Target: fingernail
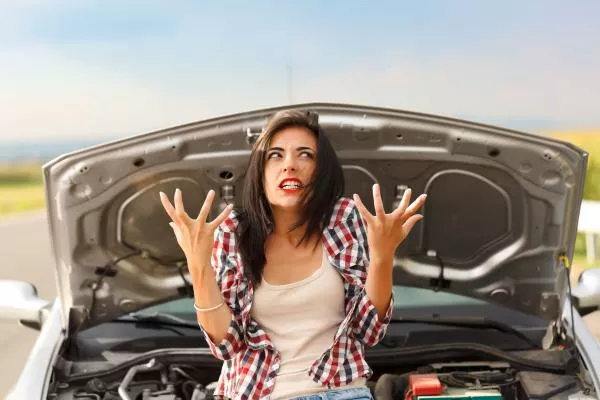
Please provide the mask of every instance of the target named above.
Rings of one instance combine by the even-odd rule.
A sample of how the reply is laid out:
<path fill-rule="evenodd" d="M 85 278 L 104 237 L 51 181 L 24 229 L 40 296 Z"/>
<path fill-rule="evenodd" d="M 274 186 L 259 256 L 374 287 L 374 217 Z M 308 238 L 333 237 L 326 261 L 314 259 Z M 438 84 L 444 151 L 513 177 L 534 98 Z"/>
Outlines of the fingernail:
<path fill-rule="evenodd" d="M 164 195 L 165 194 L 161 191 L 159 191 L 159 196 L 163 197 Z"/>
<path fill-rule="evenodd" d="M 174 223 L 172 222 L 168 224 L 170 225 L 168 226 L 171 226 L 171 228 L 174 228 Z"/>
<path fill-rule="evenodd" d="M 178 188 L 176 188 L 176 193 L 180 192 L 180 189 Z"/>

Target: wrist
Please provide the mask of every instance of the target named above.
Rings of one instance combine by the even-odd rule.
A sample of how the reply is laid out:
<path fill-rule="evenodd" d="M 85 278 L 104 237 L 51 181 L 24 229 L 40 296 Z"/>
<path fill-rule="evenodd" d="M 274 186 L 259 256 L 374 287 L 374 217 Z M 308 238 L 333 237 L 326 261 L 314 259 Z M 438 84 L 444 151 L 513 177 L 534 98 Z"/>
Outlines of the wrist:
<path fill-rule="evenodd" d="M 188 270 L 193 286 L 203 286 L 207 280 L 215 280 L 214 272 L 210 264 L 209 265 L 197 263 L 188 264 Z"/>
<path fill-rule="evenodd" d="M 394 255 L 393 255 L 374 254 L 370 256 L 370 267 L 391 269 L 393 267 L 394 259 Z"/>

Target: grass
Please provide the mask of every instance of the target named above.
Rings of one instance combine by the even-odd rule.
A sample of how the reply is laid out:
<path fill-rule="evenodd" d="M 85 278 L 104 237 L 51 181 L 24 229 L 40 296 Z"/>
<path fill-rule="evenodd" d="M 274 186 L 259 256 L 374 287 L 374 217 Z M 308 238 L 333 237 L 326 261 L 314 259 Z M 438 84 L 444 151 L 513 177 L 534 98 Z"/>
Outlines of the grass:
<path fill-rule="evenodd" d="M 7 165 L 0 165 L 0 218 L 13 214 L 23 212 L 41 209 L 45 208 L 45 201 L 43 187 L 43 181 L 41 171 L 41 165 L 36 164 Z"/>
<path fill-rule="evenodd" d="M 20 164 L 0 164 L 0 186 L 9 185 L 18 185 L 41 184 L 43 181 L 42 173 L 41 169 L 42 165 L 37 163 L 22 163 Z"/>
<path fill-rule="evenodd" d="M 43 185 L 39 184 L 19 184 L 17 185 L 0 185 L 0 217 L 10 215 L 16 213 L 41 209 L 45 208 L 45 200 L 43 188 Z"/>

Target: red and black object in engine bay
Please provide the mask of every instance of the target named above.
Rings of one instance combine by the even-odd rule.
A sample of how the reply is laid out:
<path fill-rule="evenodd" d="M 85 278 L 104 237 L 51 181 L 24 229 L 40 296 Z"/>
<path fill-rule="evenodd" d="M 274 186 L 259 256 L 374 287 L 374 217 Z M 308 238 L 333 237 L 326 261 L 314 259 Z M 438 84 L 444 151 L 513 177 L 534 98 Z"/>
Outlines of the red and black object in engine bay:
<path fill-rule="evenodd" d="M 452 400 L 501 400 L 505 398 L 509 398 L 514 399 L 514 396 L 504 397 L 501 391 L 501 384 L 490 384 L 485 381 L 490 379 L 484 374 L 479 376 L 480 380 L 477 376 L 466 373 L 460 374 L 470 376 L 469 382 L 454 382 L 450 374 L 444 374 L 440 375 L 434 373 L 418 374 L 410 375 L 408 381 L 408 386 L 404 400 L 433 400 L 437 399 Z M 456 385 L 451 385 L 453 381 Z M 501 377 L 506 379 L 506 376 Z"/>

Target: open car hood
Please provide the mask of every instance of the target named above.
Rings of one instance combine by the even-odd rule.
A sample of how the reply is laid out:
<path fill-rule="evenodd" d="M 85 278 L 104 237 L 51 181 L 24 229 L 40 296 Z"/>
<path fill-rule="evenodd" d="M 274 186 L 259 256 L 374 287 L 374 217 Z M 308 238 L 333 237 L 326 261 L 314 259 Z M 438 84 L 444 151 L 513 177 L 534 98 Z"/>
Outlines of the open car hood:
<path fill-rule="evenodd" d="M 346 197 L 358 193 L 372 210 L 371 184 L 379 181 L 387 210 L 395 205 L 407 186 L 416 194 L 428 193 L 423 222 L 418 223 L 396 254 L 395 281 L 405 285 L 434 288 L 493 301 L 521 311 L 551 319 L 558 318 L 565 275 L 559 256 L 572 257 L 588 153 L 570 144 L 551 139 L 464 121 L 396 110 L 337 104 L 301 104 L 293 107 L 319 112 L 319 121 L 337 151 L 346 175 Z M 64 321 L 77 329 L 102 322 L 150 305 L 189 294 L 184 256 L 176 242 L 158 194 L 162 190 L 172 198 L 175 188 L 182 189 L 185 206 L 190 215 L 196 215 L 209 189 L 216 189 L 212 219 L 227 202 L 239 201 L 251 144 L 272 114 L 286 106 L 221 117 L 115 141 L 57 157 L 43 167 L 50 230 Z"/>

